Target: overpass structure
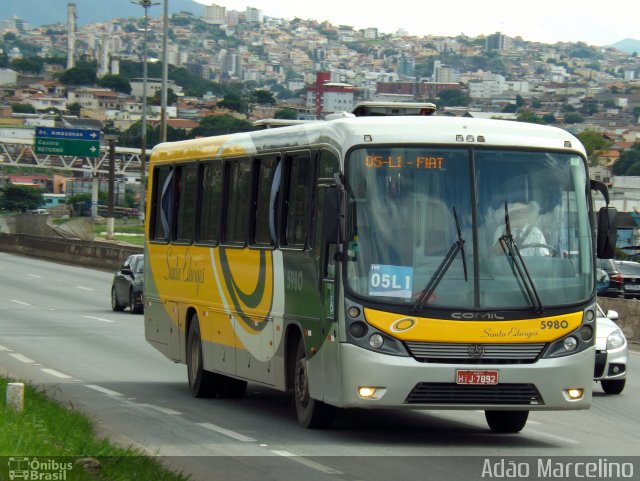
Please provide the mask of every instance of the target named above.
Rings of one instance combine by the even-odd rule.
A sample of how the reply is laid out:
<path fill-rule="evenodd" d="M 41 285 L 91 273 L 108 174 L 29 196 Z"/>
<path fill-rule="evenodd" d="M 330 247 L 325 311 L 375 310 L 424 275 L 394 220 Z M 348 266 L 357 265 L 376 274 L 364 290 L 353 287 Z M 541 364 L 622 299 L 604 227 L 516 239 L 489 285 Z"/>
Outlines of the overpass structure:
<path fill-rule="evenodd" d="M 72 171 L 85 176 L 96 178 L 109 173 L 109 144 L 103 141 L 100 147 L 100 153 L 98 157 L 83 157 L 42 154 L 35 153 L 32 139 L 6 138 L 0 137 L 0 165 L 6 165 L 55 170 Z M 141 170 L 141 149 L 129 148 L 116 146 L 114 169 L 116 175 L 139 175 Z"/>

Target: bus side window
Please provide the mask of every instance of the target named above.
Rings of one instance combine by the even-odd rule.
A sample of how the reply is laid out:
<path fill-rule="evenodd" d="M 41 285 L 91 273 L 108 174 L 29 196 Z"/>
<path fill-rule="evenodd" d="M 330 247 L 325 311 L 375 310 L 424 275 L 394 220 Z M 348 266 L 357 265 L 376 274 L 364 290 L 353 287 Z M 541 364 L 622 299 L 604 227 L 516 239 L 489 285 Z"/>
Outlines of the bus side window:
<path fill-rule="evenodd" d="M 306 244 L 309 219 L 309 213 L 311 205 L 311 199 L 309 195 L 309 183 L 312 164 L 309 151 L 301 153 L 290 155 L 288 159 L 289 172 L 288 181 L 288 189 L 286 201 L 286 220 L 284 245 L 291 247 L 305 248 Z"/>
<path fill-rule="evenodd" d="M 318 171 L 315 189 L 314 224 L 314 245 L 313 247 L 318 270 L 321 278 L 332 277 L 335 270 L 335 262 L 334 258 L 335 250 L 335 245 L 332 245 L 327 252 L 323 252 L 324 247 L 323 238 L 323 223 L 325 215 L 334 215 L 337 213 L 325 213 L 323 209 L 326 190 L 327 186 L 332 185 L 336 182 L 333 177 L 334 173 L 339 172 L 339 162 L 337 157 L 333 152 L 326 150 L 320 150 L 318 157 Z"/>
<path fill-rule="evenodd" d="M 197 164 L 193 164 L 180 166 L 178 167 L 180 175 L 178 176 L 179 182 L 176 204 L 176 218 L 175 241 L 183 243 L 189 243 L 193 240 L 195 217 L 197 182 Z"/>
<path fill-rule="evenodd" d="M 221 212 L 222 192 L 222 161 L 217 159 L 200 165 L 201 200 L 198 212 L 199 216 L 197 240 L 202 243 L 217 244 L 219 237 Z"/>
<path fill-rule="evenodd" d="M 276 157 L 269 157 L 265 158 L 257 159 L 257 189 L 255 211 L 255 223 L 252 243 L 261 246 L 272 246 L 276 244 L 277 240 L 277 236 L 275 227 L 276 221 L 274 214 L 277 207 L 277 195 L 278 187 L 276 184 L 276 175 L 279 165 L 279 159 Z"/>
<path fill-rule="evenodd" d="M 163 166 L 154 168 L 153 177 L 154 181 L 153 185 L 151 231 L 151 240 L 158 241 L 168 241 L 170 237 L 170 228 L 173 191 L 173 166 Z"/>
<path fill-rule="evenodd" d="M 225 243 L 229 243 L 235 245 L 243 245 L 246 243 L 249 223 L 249 211 L 251 200 L 252 191 L 251 176 L 252 172 L 250 159 L 246 159 L 230 161 L 226 164 L 226 197 L 225 208 L 226 206 L 223 234 L 223 239 Z"/>

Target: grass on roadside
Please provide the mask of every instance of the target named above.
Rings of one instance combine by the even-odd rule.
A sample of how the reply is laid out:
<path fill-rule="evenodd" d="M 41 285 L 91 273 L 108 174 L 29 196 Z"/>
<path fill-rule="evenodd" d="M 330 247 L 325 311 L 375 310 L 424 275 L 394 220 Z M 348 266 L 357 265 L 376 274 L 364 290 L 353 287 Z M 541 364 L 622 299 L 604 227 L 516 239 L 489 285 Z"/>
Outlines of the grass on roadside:
<path fill-rule="evenodd" d="M 137 224 L 137 219 L 134 219 L 125 224 L 121 222 L 115 222 L 114 229 L 113 240 L 124 242 L 139 246 L 144 246 L 144 226 Z M 107 230 L 106 224 L 102 224 L 96 223 L 94 226 L 95 237 L 106 238 Z"/>
<path fill-rule="evenodd" d="M 148 481 L 187 481 L 188 476 L 171 472 L 154 459 L 133 448 L 123 448 L 95 435 L 93 423 L 84 415 L 72 407 L 66 407 L 59 403 L 50 399 L 41 391 L 25 385 L 23 412 L 16 412 L 5 404 L 7 379 L 0 378 L 0 394 L 2 398 L 0 406 L 0 456 L 8 457 L 9 462 L 0 463 L 0 479 L 8 479 L 12 460 L 29 458 L 50 467 L 52 462 L 71 463 L 71 468 L 66 470 L 64 479 L 73 480 Z M 84 468 L 85 463 L 94 468 L 99 465 L 99 473 Z"/>

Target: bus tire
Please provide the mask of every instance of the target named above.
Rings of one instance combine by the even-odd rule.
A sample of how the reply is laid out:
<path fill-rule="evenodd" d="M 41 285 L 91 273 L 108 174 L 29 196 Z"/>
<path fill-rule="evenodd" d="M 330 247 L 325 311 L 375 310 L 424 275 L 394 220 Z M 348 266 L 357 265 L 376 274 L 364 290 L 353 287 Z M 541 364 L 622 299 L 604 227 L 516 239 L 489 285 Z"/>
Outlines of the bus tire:
<path fill-rule="evenodd" d="M 299 424 L 304 427 L 309 429 L 326 428 L 332 423 L 335 413 L 335 408 L 323 402 L 311 398 L 309 392 L 308 374 L 304 342 L 301 338 L 298 344 L 294 374 L 294 398 L 297 417 Z"/>
<path fill-rule="evenodd" d="M 485 413 L 486 420 L 492 432 L 501 433 L 518 433 L 523 429 L 528 419 L 529 411 L 495 411 L 487 410 Z"/>
<path fill-rule="evenodd" d="M 607 394 L 620 394 L 624 389 L 626 383 L 626 379 L 622 379 L 620 380 L 602 380 L 601 383 L 603 391 Z"/>
<path fill-rule="evenodd" d="M 193 397 L 200 398 L 212 397 L 216 395 L 218 389 L 217 382 L 217 375 L 204 370 L 202 350 L 202 343 L 198 319 L 197 315 L 194 315 L 189 330 L 187 344 L 187 362 L 188 380 L 190 391 Z"/>

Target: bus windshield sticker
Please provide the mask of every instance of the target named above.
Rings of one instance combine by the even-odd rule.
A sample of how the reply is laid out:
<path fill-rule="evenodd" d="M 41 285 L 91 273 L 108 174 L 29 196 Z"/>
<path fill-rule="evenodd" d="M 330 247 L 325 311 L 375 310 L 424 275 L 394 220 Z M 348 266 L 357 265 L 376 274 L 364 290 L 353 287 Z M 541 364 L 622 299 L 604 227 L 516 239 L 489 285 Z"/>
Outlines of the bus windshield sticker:
<path fill-rule="evenodd" d="M 402 298 L 410 299 L 412 295 L 413 273 L 413 267 L 388 265 L 373 264 L 370 269 L 368 281 L 369 296 L 378 296 Z"/>

